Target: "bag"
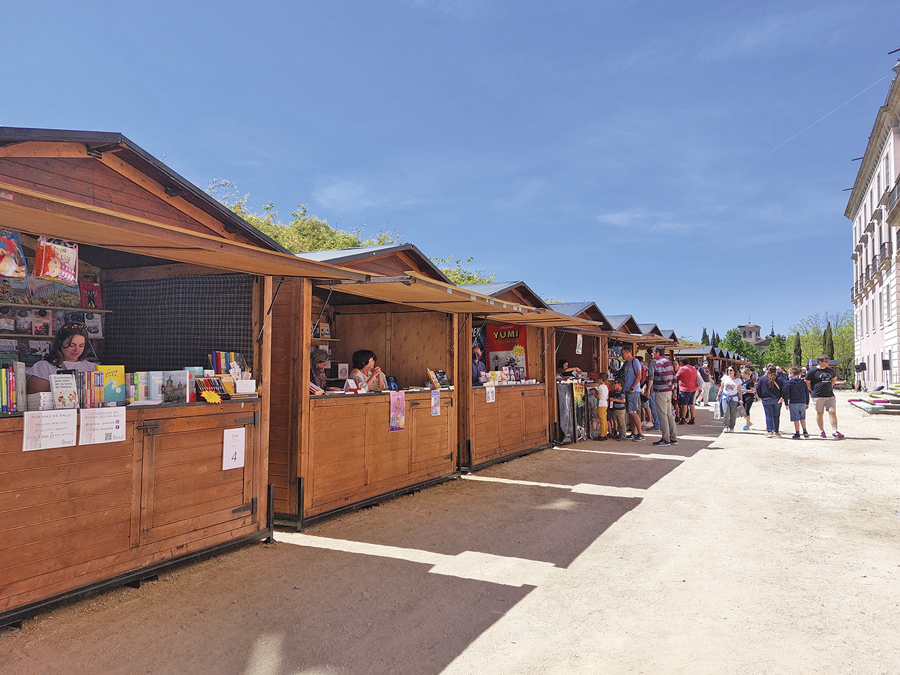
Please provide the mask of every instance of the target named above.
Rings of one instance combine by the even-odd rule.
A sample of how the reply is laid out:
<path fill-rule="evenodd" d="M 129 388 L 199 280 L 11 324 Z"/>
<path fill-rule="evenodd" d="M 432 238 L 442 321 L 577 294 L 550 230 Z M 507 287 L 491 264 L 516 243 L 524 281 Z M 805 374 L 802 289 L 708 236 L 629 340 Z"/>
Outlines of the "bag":
<path fill-rule="evenodd" d="M 721 407 L 721 398 L 717 398 L 714 407 L 713 413 L 713 417 L 716 421 L 722 419 L 723 415 Z"/>
<path fill-rule="evenodd" d="M 641 365 L 642 371 L 641 376 L 640 383 L 642 386 L 647 383 L 648 375 L 648 368 L 642 364 Z"/>
<path fill-rule="evenodd" d="M 38 240 L 35 257 L 34 276 L 38 278 L 61 282 L 68 285 L 78 285 L 78 245 L 60 240 L 51 239 L 41 236 Z"/>

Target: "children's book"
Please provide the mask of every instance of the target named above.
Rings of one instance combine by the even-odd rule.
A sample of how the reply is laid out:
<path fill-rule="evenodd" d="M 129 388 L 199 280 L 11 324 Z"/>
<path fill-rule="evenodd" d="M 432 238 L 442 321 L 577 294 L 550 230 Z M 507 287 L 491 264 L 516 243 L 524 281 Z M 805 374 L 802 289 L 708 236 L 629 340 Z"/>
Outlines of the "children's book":
<path fill-rule="evenodd" d="M 34 309 L 32 312 L 32 334 L 38 336 L 51 336 L 51 325 L 52 313 L 50 310 L 42 309 Z"/>
<path fill-rule="evenodd" d="M 79 284 L 81 303 L 81 307 L 85 309 L 102 309 L 101 289 L 99 283 L 82 281 Z"/>
<path fill-rule="evenodd" d="M 127 397 L 125 385 L 125 378 L 124 365 L 96 365 L 96 371 L 103 373 L 104 379 L 104 394 L 103 398 L 106 404 L 113 403 L 117 404 L 126 401 Z"/>
<path fill-rule="evenodd" d="M 84 322 L 87 328 L 87 332 L 91 338 L 102 338 L 103 336 L 101 315 L 97 313 L 85 312 L 84 315 Z"/>
<path fill-rule="evenodd" d="M 78 405 L 78 397 L 74 375 L 67 373 L 55 373 L 50 376 L 51 391 L 54 399 L 54 408 L 58 409 L 71 408 L 76 408 Z"/>
<path fill-rule="evenodd" d="M 32 311 L 29 309 L 21 309 L 16 311 L 15 316 L 15 332 L 19 334 L 31 334 L 32 330 Z"/>

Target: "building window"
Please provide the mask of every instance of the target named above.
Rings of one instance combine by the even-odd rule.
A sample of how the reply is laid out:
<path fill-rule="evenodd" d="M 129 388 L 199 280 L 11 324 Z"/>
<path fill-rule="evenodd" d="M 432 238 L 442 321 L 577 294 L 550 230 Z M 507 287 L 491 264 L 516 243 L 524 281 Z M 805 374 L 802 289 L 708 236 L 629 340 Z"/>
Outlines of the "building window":
<path fill-rule="evenodd" d="M 892 314 L 891 301 L 891 287 L 889 283 L 885 288 L 885 308 L 886 320 L 889 324 L 891 321 Z"/>
<path fill-rule="evenodd" d="M 879 312 L 878 310 L 879 320 L 879 326 L 883 327 L 884 321 L 883 300 L 883 296 L 882 292 L 879 292 L 878 297 L 878 304 Z"/>

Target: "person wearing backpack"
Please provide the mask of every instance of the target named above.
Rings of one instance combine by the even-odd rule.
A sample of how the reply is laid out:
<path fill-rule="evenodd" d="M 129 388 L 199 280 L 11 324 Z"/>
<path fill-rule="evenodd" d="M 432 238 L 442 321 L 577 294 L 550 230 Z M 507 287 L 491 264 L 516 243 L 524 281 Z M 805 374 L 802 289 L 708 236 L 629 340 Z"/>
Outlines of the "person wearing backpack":
<path fill-rule="evenodd" d="M 695 368 L 690 365 L 686 357 L 681 357 L 678 359 L 680 366 L 676 373 L 676 377 L 678 384 L 678 393 L 679 415 L 676 419 L 676 423 L 683 424 L 695 424 L 695 417 L 694 398 L 697 388 L 697 372 Z M 688 421 L 688 414 L 690 414 L 690 418 Z"/>

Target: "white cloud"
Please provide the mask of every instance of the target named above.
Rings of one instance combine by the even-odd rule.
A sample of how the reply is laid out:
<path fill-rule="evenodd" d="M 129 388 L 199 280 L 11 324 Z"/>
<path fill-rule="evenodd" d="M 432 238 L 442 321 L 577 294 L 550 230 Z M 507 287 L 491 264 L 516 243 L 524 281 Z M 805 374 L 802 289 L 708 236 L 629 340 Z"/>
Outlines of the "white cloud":
<path fill-rule="evenodd" d="M 599 223 L 624 230 L 629 230 L 635 233 L 643 233 L 657 231 L 670 232 L 696 230 L 703 227 L 703 223 L 699 221 L 689 223 L 681 222 L 673 218 L 672 214 L 661 212 L 649 212 L 639 207 L 633 209 L 614 212 L 599 215 L 595 218 Z"/>

